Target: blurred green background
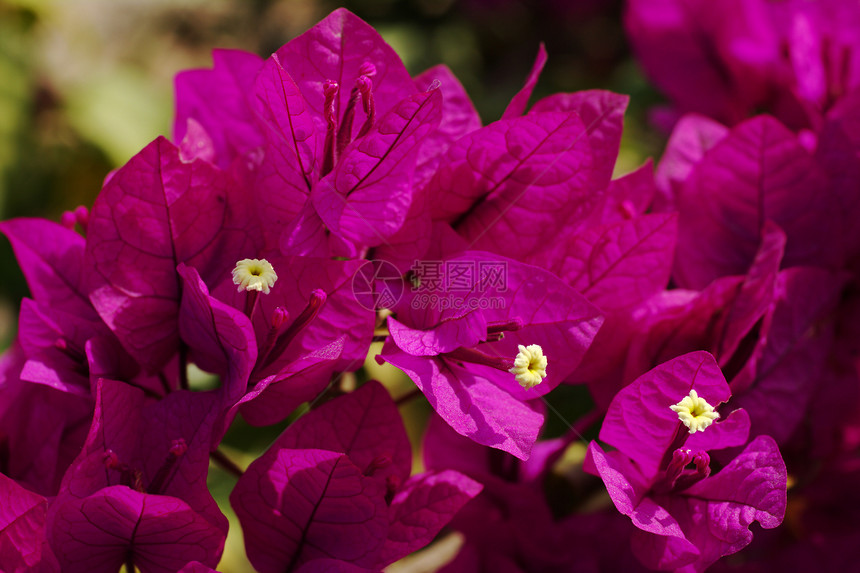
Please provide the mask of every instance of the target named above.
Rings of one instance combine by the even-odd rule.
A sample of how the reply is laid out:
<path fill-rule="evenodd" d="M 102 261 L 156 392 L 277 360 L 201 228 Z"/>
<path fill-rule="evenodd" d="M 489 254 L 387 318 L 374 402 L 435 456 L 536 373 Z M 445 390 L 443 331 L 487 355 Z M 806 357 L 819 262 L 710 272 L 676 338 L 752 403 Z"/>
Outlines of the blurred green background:
<path fill-rule="evenodd" d="M 62 212 L 80 205 L 91 206 L 107 173 L 118 167 L 160 133 L 168 136 L 173 109 L 172 78 L 181 69 L 211 66 L 211 49 L 218 47 L 240 48 L 265 56 L 324 17 L 333 9 L 343 5 L 373 25 L 400 55 L 413 75 L 440 62 L 448 65 L 463 82 L 486 124 L 498 118 L 529 72 L 540 42 L 545 42 L 550 58 L 536 90 L 535 98 L 552 93 L 600 88 L 631 95 L 617 174 L 630 171 L 661 150 L 665 137 L 647 126 L 646 110 L 658 100 L 633 62 L 621 28 L 621 0 L 363 0 L 341 3 L 307 0 L 0 0 L 0 219 L 33 215 L 58 220 Z M 0 239 L 0 350 L 14 339 L 18 303 L 28 290 L 7 241 Z M 275 437 L 280 428 L 254 436 L 238 427 L 226 441 L 227 451 L 245 465 Z M 550 436 L 564 432 L 563 418 L 573 419 L 587 408 L 562 392 L 554 400 L 562 415 L 550 417 Z M 249 571 L 238 535 L 230 535 L 221 572 Z M 217 469 L 210 476 L 211 487 L 223 506 L 235 480 Z M 410 430 L 414 439 L 427 410 L 411 403 L 406 417 L 419 420 Z M 396 388 L 398 375 L 371 372 L 394 380 L 393 395 L 405 393 L 411 383 Z M 433 566 L 412 562 L 407 571 L 433 570 Z"/>

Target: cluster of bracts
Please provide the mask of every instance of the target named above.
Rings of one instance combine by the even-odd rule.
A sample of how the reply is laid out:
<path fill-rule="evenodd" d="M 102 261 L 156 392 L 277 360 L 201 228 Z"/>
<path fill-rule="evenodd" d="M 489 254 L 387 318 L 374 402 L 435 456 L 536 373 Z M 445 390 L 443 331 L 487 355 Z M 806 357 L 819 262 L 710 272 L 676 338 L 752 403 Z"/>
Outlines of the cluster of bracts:
<path fill-rule="evenodd" d="M 18 339 L 0 362 L 0 565 L 2 571 L 211 572 L 221 558 L 229 523 L 206 487 L 209 464 L 237 413 L 255 427 L 281 423 L 306 402 L 312 406 L 239 476 L 230 500 L 242 528 L 249 560 L 260 572 L 374 572 L 422 548 L 444 531 L 459 531 L 461 546 L 443 571 L 735 570 L 820 570 L 847 564 L 860 536 L 857 478 L 860 322 L 856 259 L 860 245 L 860 91 L 860 9 L 837 3 L 631 1 L 626 20 L 637 55 L 674 105 L 654 115 L 674 129 L 661 161 L 613 180 L 627 97 L 602 90 L 557 94 L 527 105 L 546 58 L 544 51 L 500 119 L 484 127 L 458 80 L 442 65 L 413 78 L 372 27 L 341 9 L 266 59 L 238 51 L 216 51 L 213 69 L 182 72 L 177 78 L 174 140 L 158 138 L 108 177 L 92 208 L 67 213 L 60 223 L 25 218 L 2 222 L 33 295 L 21 303 Z M 423 436 L 423 473 L 412 473 L 413 453 L 397 406 L 384 386 L 372 379 L 345 393 L 339 380 L 363 366 L 374 341 L 372 356 L 405 372 L 435 411 Z M 587 385 L 595 407 L 562 438 L 539 440 L 550 406 L 543 397 L 561 384 Z M 220 379 L 214 390 L 189 390 L 191 364 Z M 581 447 L 580 432 L 600 422 L 599 440 Z M 746 118 L 762 107 L 775 114 Z"/>

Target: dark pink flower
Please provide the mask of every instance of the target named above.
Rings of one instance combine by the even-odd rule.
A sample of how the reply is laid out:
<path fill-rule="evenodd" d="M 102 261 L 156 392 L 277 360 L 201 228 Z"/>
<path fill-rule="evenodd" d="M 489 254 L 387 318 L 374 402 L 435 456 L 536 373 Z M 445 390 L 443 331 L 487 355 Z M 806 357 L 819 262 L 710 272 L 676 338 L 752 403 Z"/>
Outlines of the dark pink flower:
<path fill-rule="evenodd" d="M 612 402 L 600 433 L 600 440 L 617 449 L 607 453 L 594 441 L 589 446 L 586 468 L 602 478 L 617 509 L 629 517 L 639 530 L 631 539 L 633 550 L 644 564 L 650 568 L 701 571 L 722 556 L 737 552 L 752 540 L 749 526 L 754 519 L 766 528 L 776 527 L 783 519 L 786 503 L 786 469 L 774 440 L 768 436 L 758 436 L 739 454 L 712 476 L 708 451 L 746 444 L 749 431 L 749 416 L 741 409 L 726 416 L 727 409 L 714 409 L 731 397 L 729 387 L 712 356 L 705 352 L 695 352 L 674 359 L 645 374 L 620 392 Z"/>

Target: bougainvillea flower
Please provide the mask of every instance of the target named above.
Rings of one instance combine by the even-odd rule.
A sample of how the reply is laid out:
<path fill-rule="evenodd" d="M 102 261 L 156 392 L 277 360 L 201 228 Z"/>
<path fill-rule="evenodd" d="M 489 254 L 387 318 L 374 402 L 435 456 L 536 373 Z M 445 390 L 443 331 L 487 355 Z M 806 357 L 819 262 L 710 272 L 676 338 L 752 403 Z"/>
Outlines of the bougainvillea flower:
<path fill-rule="evenodd" d="M 783 444 L 807 416 L 811 397 L 821 377 L 834 375 L 833 332 L 832 316 L 839 303 L 846 279 L 845 274 L 807 267 L 796 267 L 779 271 L 785 240 L 784 234 L 773 223 L 767 223 L 760 249 L 748 273 L 744 276 L 719 278 L 699 293 L 678 289 L 656 296 L 636 310 L 634 323 L 629 327 L 633 338 L 615 367 L 599 380 L 589 382 L 597 403 L 608 403 L 619 389 L 651 368 L 690 351 L 707 350 L 715 356 L 731 383 L 735 407 L 744 406 L 752 416 L 752 435 L 767 434 Z M 765 394 L 768 404 L 781 414 L 772 416 L 770 409 L 758 405 Z M 833 416 L 824 425 L 832 428 Z"/>
<path fill-rule="evenodd" d="M 758 436 L 719 471 L 711 475 L 709 451 L 746 444 L 749 431 L 749 416 L 742 410 L 735 410 L 723 418 L 712 409 L 731 398 L 729 387 L 713 357 L 705 352 L 694 352 L 674 359 L 645 374 L 620 392 L 611 404 L 600 433 L 600 440 L 617 449 L 606 453 L 595 441 L 589 445 L 586 469 L 602 478 L 617 509 L 629 517 L 639 530 L 631 539 L 634 552 L 647 567 L 659 569 L 702 571 L 722 556 L 737 552 L 751 542 L 750 524 L 756 520 L 765 528 L 777 527 L 783 519 L 786 503 L 786 469 L 775 442 L 768 436 Z"/>
<path fill-rule="evenodd" d="M 544 419 L 538 398 L 553 389 L 573 371 L 593 339 L 602 321 L 598 311 L 584 299 L 549 272 L 488 253 L 470 251 L 442 261 L 451 274 L 445 291 L 428 276 L 418 277 L 416 285 L 395 308 L 395 315 L 387 320 L 391 337 L 377 359 L 389 362 L 407 373 L 425 395 L 436 411 L 458 432 L 482 444 L 507 451 L 522 459 L 526 459 Z M 533 344 L 539 345 L 548 361 L 543 382 L 526 390 L 511 372 L 520 347 L 527 347 Z M 455 268 L 472 269 L 471 283 L 458 292 L 452 279 Z"/>
<path fill-rule="evenodd" d="M 359 304 L 351 292 L 351 277 L 361 263 L 357 261 L 338 261 L 274 255 L 264 260 L 279 276 L 268 294 L 254 290 L 238 292 L 228 273 L 214 284 L 211 293 L 195 270 L 190 267 L 179 267 L 185 286 L 179 329 L 202 368 L 225 375 L 226 400 L 230 406 L 244 395 L 249 382 L 254 390 L 253 396 L 245 396 L 243 413 L 254 424 L 269 424 L 283 419 L 298 405 L 313 398 L 326 387 L 333 372 L 355 370 L 363 363 L 373 331 L 374 314 Z M 263 391 L 267 397 L 251 401 Z"/>
<path fill-rule="evenodd" d="M 49 509 L 48 540 L 64 571 L 84 571 L 117 569 L 124 564 L 132 564 L 147 572 L 177 571 L 194 559 L 213 568 L 219 560 L 227 530 L 227 520 L 221 513 L 202 479 L 207 473 L 211 440 L 218 412 L 214 395 L 175 392 L 159 402 L 147 404 L 141 391 L 124 383 L 104 380 L 99 383 L 93 424 L 83 450 L 64 478 L 60 493 Z"/>
<path fill-rule="evenodd" d="M 89 270 L 90 298 L 100 315 L 130 354 L 151 373 L 158 372 L 177 352 L 179 341 L 177 318 L 181 289 L 176 267 L 180 262 L 194 266 L 205 279 L 212 280 L 231 270 L 246 253 L 256 253 L 259 242 L 257 226 L 243 207 L 245 201 L 232 179 L 219 169 L 201 159 L 185 161 L 178 147 L 159 137 L 109 178 L 95 203 L 89 220 L 85 264 Z"/>
<path fill-rule="evenodd" d="M 441 115 L 440 82 L 414 82 L 398 56 L 373 28 L 345 9 L 337 10 L 305 33 L 290 41 L 264 62 L 240 52 L 217 52 L 214 69 L 189 72 L 177 79 L 177 116 L 174 132 L 176 141 L 191 137 L 211 137 L 217 164 L 232 170 L 243 184 L 254 189 L 255 215 L 260 219 L 268 248 L 303 255 L 284 234 L 291 234 L 304 205 L 309 204 L 335 238 L 322 255 L 356 256 L 337 242 L 347 242 L 354 250 L 382 244 L 403 226 L 412 201 L 413 175 L 418 160 L 424 165 L 440 152 L 451 136 L 460 133 L 462 90 L 457 82 L 450 82 L 455 104 L 446 108 L 451 116 L 441 137 L 433 137 Z M 216 93 L 224 94 L 223 104 L 200 96 L 216 85 Z M 423 143 L 433 150 L 418 156 Z"/>
<path fill-rule="evenodd" d="M 331 231 L 345 240 L 361 245 L 379 244 L 402 226 L 411 201 L 411 183 L 418 145 L 437 126 L 441 102 L 439 93 L 434 90 L 419 94 L 408 75 L 400 79 L 400 100 L 392 101 L 398 83 L 394 72 L 386 78 L 384 73 L 398 67 L 406 74 L 401 62 L 372 28 L 348 12 L 338 11 L 317 27 L 283 47 L 266 62 L 257 82 L 264 128 L 269 140 L 265 155 L 255 173 L 259 214 L 269 235 L 268 243 L 275 246 L 282 242 L 277 231 L 294 220 L 307 200 L 312 199 L 314 208 Z M 383 65 L 366 58 L 350 78 L 339 76 L 350 72 L 346 69 L 335 70 L 341 60 L 350 67 L 356 58 L 342 42 L 331 43 L 334 28 L 348 27 L 340 32 L 350 36 L 347 42 L 372 42 L 378 49 L 372 55 L 389 60 Z M 306 53 L 328 44 L 335 52 L 328 56 L 337 65 L 322 70 L 308 66 Z M 388 195 L 380 195 L 380 185 L 388 186 Z M 356 85 L 340 87 L 339 81 L 347 81 Z M 354 117 L 358 112 L 364 115 L 363 124 Z M 316 102 L 317 95 L 326 97 L 324 102 Z M 372 81 L 382 73 L 375 86 Z"/>
<path fill-rule="evenodd" d="M 251 464 L 231 494 L 231 502 L 242 524 L 249 558 L 257 570 L 264 572 L 284 571 L 316 559 L 331 559 L 377 570 L 427 544 L 463 505 L 481 490 L 477 483 L 454 471 L 433 472 L 410 477 L 411 451 L 399 412 L 385 389 L 372 380 L 356 391 L 333 400 L 299 419 L 284 432 L 266 453 Z M 348 567 L 334 570 L 352 571 Z"/>

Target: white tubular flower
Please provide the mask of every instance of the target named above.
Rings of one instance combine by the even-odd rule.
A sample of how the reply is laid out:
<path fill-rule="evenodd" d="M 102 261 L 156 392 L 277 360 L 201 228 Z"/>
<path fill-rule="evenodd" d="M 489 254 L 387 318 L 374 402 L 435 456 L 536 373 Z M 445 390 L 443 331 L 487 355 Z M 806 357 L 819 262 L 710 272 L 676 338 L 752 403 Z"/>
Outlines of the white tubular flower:
<path fill-rule="evenodd" d="M 542 348 L 536 344 L 532 344 L 527 347 L 523 345 L 518 345 L 519 352 L 514 360 L 514 367 L 509 370 L 510 373 L 514 374 L 517 381 L 523 388 L 529 389 L 541 383 L 546 376 L 547 358 L 543 353 Z"/>
<path fill-rule="evenodd" d="M 261 291 L 266 294 L 269 294 L 271 288 L 275 283 L 278 277 L 270 263 L 264 259 L 244 259 L 238 261 L 232 272 L 233 282 L 238 286 L 237 291 Z"/>
<path fill-rule="evenodd" d="M 689 433 L 693 434 L 697 431 L 703 431 L 717 419 L 719 415 L 709 403 L 704 399 L 698 396 L 695 390 L 691 390 L 689 395 L 676 404 L 669 407 L 678 414 L 679 420 L 689 429 Z"/>

